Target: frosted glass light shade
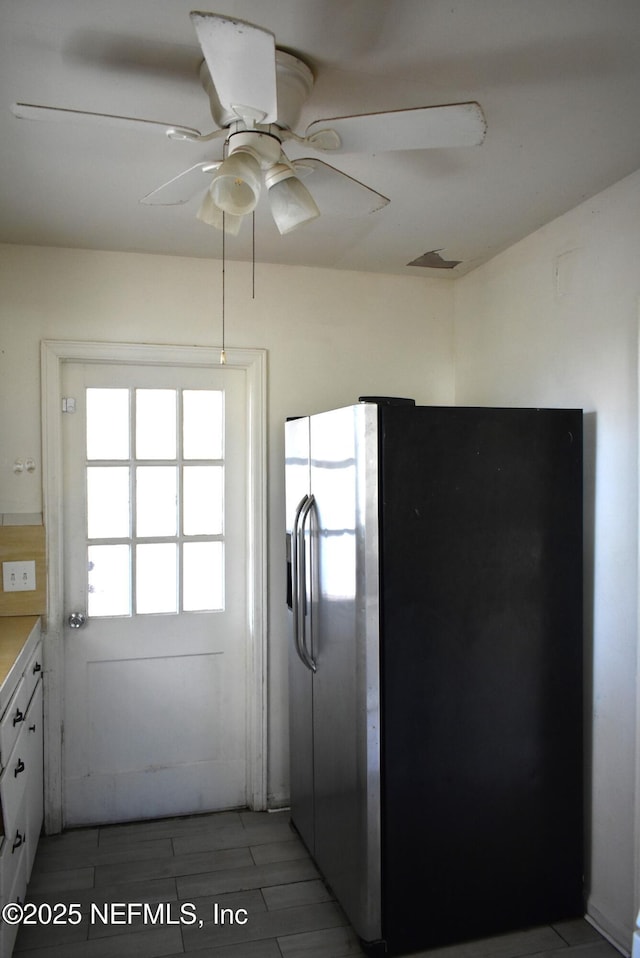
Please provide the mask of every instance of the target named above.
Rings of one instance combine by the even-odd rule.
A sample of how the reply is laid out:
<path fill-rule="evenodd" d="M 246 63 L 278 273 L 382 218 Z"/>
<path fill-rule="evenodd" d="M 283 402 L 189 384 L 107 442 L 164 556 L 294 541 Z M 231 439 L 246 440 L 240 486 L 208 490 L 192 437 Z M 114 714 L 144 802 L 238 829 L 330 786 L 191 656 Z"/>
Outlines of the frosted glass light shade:
<path fill-rule="evenodd" d="M 240 216 L 253 211 L 259 199 L 261 188 L 261 173 L 260 164 L 253 155 L 243 150 L 237 150 L 225 159 L 214 176 L 210 189 L 212 200 L 218 208 L 229 214 Z"/>
<path fill-rule="evenodd" d="M 287 233 L 319 216 L 320 212 L 310 193 L 302 183 L 294 175 L 280 180 L 269 187 L 268 193 L 272 215 L 277 227 L 281 234 Z"/>
<path fill-rule="evenodd" d="M 223 211 L 216 206 L 212 198 L 209 190 L 207 190 L 201 205 L 196 217 L 206 224 L 221 230 L 230 235 L 237 235 L 240 229 L 242 223 L 243 217 L 227 213 L 223 215 Z"/>

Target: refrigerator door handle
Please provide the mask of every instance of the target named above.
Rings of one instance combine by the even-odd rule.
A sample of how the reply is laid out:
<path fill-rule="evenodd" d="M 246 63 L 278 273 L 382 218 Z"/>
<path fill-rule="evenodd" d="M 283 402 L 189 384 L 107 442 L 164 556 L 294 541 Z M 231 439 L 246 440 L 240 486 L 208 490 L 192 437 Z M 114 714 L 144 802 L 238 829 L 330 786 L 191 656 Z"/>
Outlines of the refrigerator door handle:
<path fill-rule="evenodd" d="M 300 549 L 304 550 L 304 540 L 300 534 L 300 517 L 309 500 L 309 496 L 303 496 L 296 509 L 291 536 L 291 610 L 293 618 L 293 646 L 299 659 L 307 670 L 311 668 L 303 646 L 301 633 L 304 629 L 304 599 L 305 577 L 303 572 L 301 575 Z"/>
<path fill-rule="evenodd" d="M 300 576 L 299 547 L 299 527 L 300 515 L 308 500 L 308 496 L 306 494 L 299 502 L 295 512 L 293 523 L 291 541 L 291 573 L 292 583 L 291 587 L 293 628 L 293 641 L 295 650 L 302 662 L 308 667 L 301 651 L 300 638 L 300 624 L 301 595 Z"/>
<path fill-rule="evenodd" d="M 298 642 L 297 652 L 308 669 L 315 673 L 317 669 L 316 664 L 306 645 L 305 608 L 306 604 L 306 563 L 305 528 L 307 519 L 310 514 L 315 501 L 313 493 L 306 497 L 300 512 L 298 527 L 299 542 L 296 550 L 299 567 L 298 571 L 300 622 L 300 627 L 297 632 Z"/>

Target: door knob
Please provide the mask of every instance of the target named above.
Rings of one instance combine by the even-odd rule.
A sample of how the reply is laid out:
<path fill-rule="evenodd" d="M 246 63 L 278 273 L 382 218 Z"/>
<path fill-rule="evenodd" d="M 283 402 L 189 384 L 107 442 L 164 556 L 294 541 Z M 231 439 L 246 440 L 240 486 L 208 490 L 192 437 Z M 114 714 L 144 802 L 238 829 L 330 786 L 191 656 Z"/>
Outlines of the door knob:
<path fill-rule="evenodd" d="M 86 621 L 86 617 L 84 613 L 80 612 L 73 612 L 69 615 L 68 622 L 69 626 L 73 629 L 79 629 L 84 625 Z"/>

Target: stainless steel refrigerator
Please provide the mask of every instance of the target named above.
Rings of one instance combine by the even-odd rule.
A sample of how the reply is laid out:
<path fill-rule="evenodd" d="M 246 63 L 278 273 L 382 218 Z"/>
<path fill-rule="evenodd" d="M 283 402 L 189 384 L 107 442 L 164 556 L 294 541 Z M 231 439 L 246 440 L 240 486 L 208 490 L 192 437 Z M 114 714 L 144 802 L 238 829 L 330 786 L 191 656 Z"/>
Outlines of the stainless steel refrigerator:
<path fill-rule="evenodd" d="M 352 406 L 286 422 L 287 599 L 291 622 L 290 681 L 291 820 L 361 939 L 373 953 L 402 953 L 583 915 L 582 497 L 582 413 L 577 410 L 420 407 L 407 400 L 367 399 Z"/>

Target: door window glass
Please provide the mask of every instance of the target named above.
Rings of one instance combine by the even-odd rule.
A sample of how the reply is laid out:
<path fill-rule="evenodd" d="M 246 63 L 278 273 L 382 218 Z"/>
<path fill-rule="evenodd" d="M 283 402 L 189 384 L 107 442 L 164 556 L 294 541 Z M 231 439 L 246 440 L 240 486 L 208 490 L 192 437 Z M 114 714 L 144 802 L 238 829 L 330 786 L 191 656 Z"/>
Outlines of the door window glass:
<path fill-rule="evenodd" d="M 130 614 L 131 599 L 130 588 L 130 548 L 129 544 L 107 545 L 90 545 L 88 549 L 88 596 L 87 611 L 89 616 L 121 616 Z"/>
<path fill-rule="evenodd" d="M 127 538 L 130 533 L 130 503 L 129 466 L 88 466 L 86 471 L 87 487 L 87 516 L 88 538 L 95 539 Z"/>
<path fill-rule="evenodd" d="M 136 585 L 135 589 L 136 609 L 137 614 L 160 613 L 174 613 L 178 612 L 177 595 L 177 546 L 173 543 L 138 543 L 136 549 Z"/>
<path fill-rule="evenodd" d="M 129 390 L 125 388 L 93 388 L 87 390 L 86 415 L 87 428 L 86 432 L 87 460 L 125 460 L 129 458 L 130 419 L 129 414 Z"/>
<path fill-rule="evenodd" d="M 184 566 L 184 611 L 203 611 L 213 608 L 221 608 L 223 603 L 223 546 L 221 541 L 200 541 L 191 543 L 187 542 L 183 545 Z"/>
<path fill-rule="evenodd" d="M 223 533 L 223 469 L 221 465 L 184 466 L 183 496 L 184 533 L 189 536 L 202 535 L 218 535 Z"/>
<path fill-rule="evenodd" d="M 92 616 L 123 616 L 223 610 L 224 606 L 224 394 L 222 390 L 87 388 L 86 393 L 87 432 L 86 453 L 88 588 L 88 614 Z"/>
<path fill-rule="evenodd" d="M 136 459 L 175 459 L 177 454 L 177 391 L 173 389 L 147 389 L 135 389 L 136 439 Z"/>
<path fill-rule="evenodd" d="M 183 446 L 185 459 L 210 459 L 217 460 L 223 457 L 223 392 L 219 390 L 183 390 Z"/>
<path fill-rule="evenodd" d="M 175 466 L 138 466 L 136 470 L 136 536 L 141 537 L 177 536 L 177 470 Z"/>

